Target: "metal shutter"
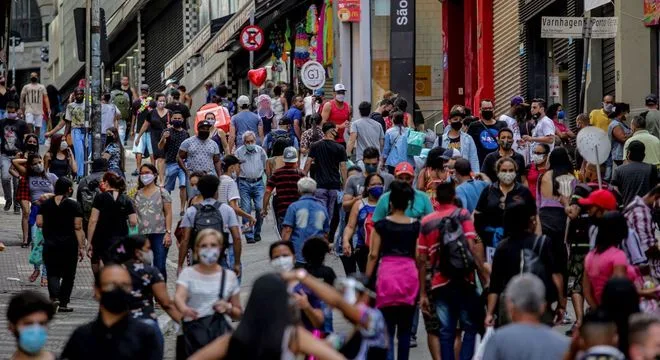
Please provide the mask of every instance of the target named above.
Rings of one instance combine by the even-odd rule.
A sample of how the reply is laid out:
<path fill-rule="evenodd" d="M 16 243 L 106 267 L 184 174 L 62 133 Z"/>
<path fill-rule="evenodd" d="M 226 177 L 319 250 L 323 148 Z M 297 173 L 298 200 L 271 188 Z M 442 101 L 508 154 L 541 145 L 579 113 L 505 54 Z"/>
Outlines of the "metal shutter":
<path fill-rule="evenodd" d="M 608 94 L 616 96 L 616 87 L 615 64 L 615 39 L 602 39 L 602 67 L 603 89 L 603 96 Z M 609 17 L 614 16 L 614 7 L 612 3 L 609 3 L 602 6 L 602 17 Z"/>
<path fill-rule="evenodd" d="M 163 70 L 166 63 L 183 48 L 183 0 L 174 0 L 144 30 L 145 52 L 145 81 L 150 87 L 151 91 L 162 91 L 165 86 L 162 77 Z M 183 67 L 175 72 L 171 77 L 175 77 L 180 80 L 183 75 Z"/>
<path fill-rule="evenodd" d="M 518 2 L 511 0 L 509 1 L 495 1 L 493 4 L 493 24 L 494 70 L 495 68 L 494 81 L 496 106 L 495 113 L 500 114 L 506 112 L 510 105 L 509 101 L 513 96 L 521 94 L 520 83 L 519 45 L 518 36 L 520 31 L 518 15 Z"/>

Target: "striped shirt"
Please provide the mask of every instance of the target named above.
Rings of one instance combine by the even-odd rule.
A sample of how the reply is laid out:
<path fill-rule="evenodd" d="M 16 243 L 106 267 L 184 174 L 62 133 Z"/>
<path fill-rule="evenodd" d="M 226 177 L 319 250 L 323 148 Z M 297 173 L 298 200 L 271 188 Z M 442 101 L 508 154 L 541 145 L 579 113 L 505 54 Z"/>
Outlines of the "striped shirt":
<path fill-rule="evenodd" d="M 627 221 L 629 228 L 637 233 L 643 252 L 645 252 L 649 249 L 658 246 L 658 241 L 655 237 L 654 220 L 653 222 L 652 210 L 643 200 L 640 196 L 635 196 L 631 202 L 626 207 L 624 211 L 624 215 Z M 657 280 L 660 280 L 660 259 L 648 259 L 648 261 L 652 277 Z"/>
<path fill-rule="evenodd" d="M 267 185 L 267 189 L 270 191 L 276 190 L 277 194 L 277 201 L 274 202 L 275 210 L 277 216 L 284 216 L 289 205 L 299 199 L 300 195 L 297 186 L 297 182 L 305 175 L 295 166 L 291 167 L 285 166 L 276 170 L 268 180 Z"/>
<path fill-rule="evenodd" d="M 264 173 L 266 164 L 267 156 L 263 148 L 257 145 L 253 151 L 248 151 L 245 145 L 243 145 L 236 150 L 235 155 L 238 159 L 244 161 L 240 167 L 240 178 L 254 179 L 261 178 Z"/>

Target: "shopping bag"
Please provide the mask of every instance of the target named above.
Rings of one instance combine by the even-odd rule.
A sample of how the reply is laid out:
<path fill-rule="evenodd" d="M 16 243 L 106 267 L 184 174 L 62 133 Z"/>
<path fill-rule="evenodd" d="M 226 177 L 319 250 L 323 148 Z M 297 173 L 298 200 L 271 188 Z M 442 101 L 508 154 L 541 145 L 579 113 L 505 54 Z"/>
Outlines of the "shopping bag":
<path fill-rule="evenodd" d="M 34 226 L 32 230 L 32 236 L 33 240 L 32 245 L 32 249 L 29 256 L 29 263 L 33 265 L 41 265 L 43 262 L 43 247 L 44 239 L 42 229 L 36 226 Z"/>
<path fill-rule="evenodd" d="M 409 130 L 407 138 L 407 156 L 416 156 L 420 155 L 425 143 L 425 133 L 412 130 Z"/>
<path fill-rule="evenodd" d="M 487 327 L 483 337 L 480 337 L 479 334 L 475 343 L 475 352 L 473 360 L 482 360 L 484 356 L 485 350 L 487 343 L 494 333 L 495 331 L 493 327 Z"/>

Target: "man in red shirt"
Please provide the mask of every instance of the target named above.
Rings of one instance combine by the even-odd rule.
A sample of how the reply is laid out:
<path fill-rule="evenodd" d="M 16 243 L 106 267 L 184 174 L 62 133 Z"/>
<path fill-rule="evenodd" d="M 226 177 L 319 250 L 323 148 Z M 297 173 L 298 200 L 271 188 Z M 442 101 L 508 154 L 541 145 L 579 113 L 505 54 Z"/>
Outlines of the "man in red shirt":
<path fill-rule="evenodd" d="M 454 343 L 457 320 L 461 322 L 460 328 L 465 332 L 463 339 L 463 347 L 461 351 L 461 358 L 471 358 L 474 350 L 476 334 L 483 317 L 484 311 L 476 291 L 474 271 L 462 278 L 451 277 L 441 272 L 439 268 L 445 268 L 441 262 L 440 253 L 446 249 L 447 244 L 441 244 L 443 237 L 441 233 L 442 220 L 453 215 L 459 220 L 477 269 L 483 272 L 484 256 L 483 244 L 475 242 L 476 234 L 473 222 L 468 211 L 464 209 L 459 209 L 455 204 L 455 189 L 453 183 L 442 183 L 437 186 L 436 193 L 438 205 L 437 210 L 423 218 L 418 243 L 418 261 L 420 285 L 420 305 L 425 313 L 430 313 L 430 307 L 434 306 L 440 326 L 439 332 L 440 338 L 440 350 L 442 359 L 454 359 Z M 426 271 L 431 268 L 431 289 L 427 289 L 426 278 Z"/>
<path fill-rule="evenodd" d="M 276 195 L 273 201 L 273 206 L 275 210 L 275 215 L 278 231 L 281 231 L 282 223 L 289 205 L 296 201 L 300 198 L 297 183 L 304 175 L 298 166 L 298 154 L 296 148 L 291 146 L 284 149 L 283 156 L 284 166 L 276 170 L 268 180 L 264 196 L 262 210 L 262 217 L 266 217 L 268 213 L 269 203 L 273 191 L 276 191 Z"/>
<path fill-rule="evenodd" d="M 343 146 L 346 147 L 346 142 L 344 136 L 345 129 L 350 127 L 351 108 L 349 103 L 345 101 L 346 87 L 340 83 L 334 86 L 335 95 L 333 100 L 327 102 L 323 105 L 322 114 L 322 124 L 329 121 L 337 125 L 338 136 L 336 141 Z"/>

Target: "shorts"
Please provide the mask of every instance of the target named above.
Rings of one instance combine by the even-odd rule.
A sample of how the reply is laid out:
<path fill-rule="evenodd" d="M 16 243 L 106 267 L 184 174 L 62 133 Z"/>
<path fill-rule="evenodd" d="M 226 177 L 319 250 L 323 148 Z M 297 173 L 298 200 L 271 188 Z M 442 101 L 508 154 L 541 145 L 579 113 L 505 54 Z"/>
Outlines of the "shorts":
<path fill-rule="evenodd" d="M 434 306 L 433 295 L 433 290 L 431 290 L 431 276 L 428 276 L 433 272 L 429 269 L 427 269 L 427 276 L 426 283 L 427 295 L 429 299 L 429 313 L 422 312 L 425 328 L 427 333 L 432 335 L 439 336 L 441 324 L 436 311 L 436 306 Z"/>
<path fill-rule="evenodd" d="M 139 142 L 134 144 L 133 149 L 133 153 L 138 154 L 145 154 L 145 151 L 148 151 L 149 154 L 153 154 L 152 144 L 151 137 L 150 133 L 144 133 L 141 137 Z"/>
<path fill-rule="evenodd" d="M 570 295 L 574 293 L 582 294 L 583 290 L 582 283 L 584 271 L 584 262 L 586 255 L 588 251 L 588 247 L 585 247 L 585 251 L 580 251 L 581 249 L 574 247 L 571 250 L 568 267 L 568 294 Z"/>
<path fill-rule="evenodd" d="M 26 113 L 25 115 L 25 119 L 26 123 L 32 125 L 37 128 L 41 128 L 43 123 L 43 114 Z"/>
<path fill-rule="evenodd" d="M 166 171 L 165 184 L 164 188 L 169 192 L 172 192 L 175 188 L 177 180 L 180 188 L 186 187 L 187 182 L 185 170 L 181 169 L 178 163 L 170 163 L 166 165 Z"/>

